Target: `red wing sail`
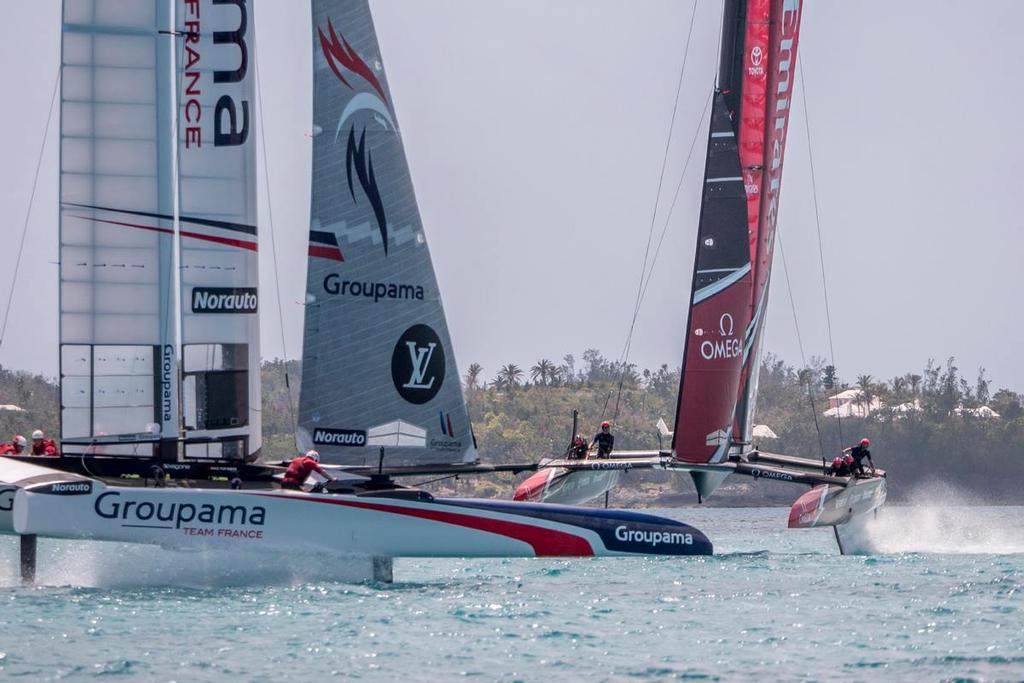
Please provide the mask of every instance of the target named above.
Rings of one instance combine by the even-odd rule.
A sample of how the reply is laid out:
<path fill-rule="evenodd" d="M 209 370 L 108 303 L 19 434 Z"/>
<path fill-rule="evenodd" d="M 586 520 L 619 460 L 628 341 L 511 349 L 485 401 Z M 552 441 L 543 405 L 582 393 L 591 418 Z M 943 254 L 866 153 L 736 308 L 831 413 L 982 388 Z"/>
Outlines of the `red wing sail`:
<path fill-rule="evenodd" d="M 695 266 L 673 450 L 676 460 L 692 463 L 719 462 L 725 458 L 732 443 L 749 441 L 750 418 L 753 409 L 760 345 L 770 273 L 800 17 L 801 0 L 726 0 L 718 87 L 713 109 Z"/>
<path fill-rule="evenodd" d="M 714 99 L 709 137 L 693 284 L 673 447 L 676 459 L 696 463 L 722 460 L 729 445 L 742 359 L 743 333 L 749 322 L 752 283 L 747 235 L 747 210 L 736 135 L 724 96 L 718 92 Z"/>
<path fill-rule="evenodd" d="M 766 307 L 768 296 L 779 205 L 785 147 L 796 72 L 796 60 L 802 4 L 799 0 L 761 0 L 750 3 L 751 7 L 770 4 L 771 18 L 766 65 L 766 100 L 767 123 L 763 131 L 764 141 L 758 163 L 763 167 L 758 184 L 760 191 L 756 201 L 760 208 L 756 215 L 756 230 L 752 231 L 750 239 L 754 279 L 751 324 L 747 331 L 743 353 L 743 366 L 733 435 L 736 441 L 746 443 L 750 442 L 757 391 L 757 384 Z M 746 53 L 747 67 L 744 77 L 744 88 L 748 85 L 758 44 L 754 43 Z M 756 34 L 748 20 L 748 35 Z"/>

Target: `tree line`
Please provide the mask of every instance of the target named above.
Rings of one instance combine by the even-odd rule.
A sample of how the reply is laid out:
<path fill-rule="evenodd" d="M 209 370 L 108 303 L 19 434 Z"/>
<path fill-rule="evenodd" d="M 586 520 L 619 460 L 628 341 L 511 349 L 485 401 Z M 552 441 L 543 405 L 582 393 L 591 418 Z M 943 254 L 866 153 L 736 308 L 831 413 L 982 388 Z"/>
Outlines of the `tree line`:
<path fill-rule="evenodd" d="M 959 489 L 978 502 L 1024 503 L 1019 483 L 1024 480 L 1024 397 L 1008 388 L 995 389 L 983 369 L 969 379 L 951 358 L 942 363 L 928 361 L 922 370 L 882 380 L 866 374 L 852 375 L 852 381 L 843 381 L 841 373 L 822 359 L 812 358 L 807 367 L 795 367 L 768 353 L 761 364 L 756 422 L 768 425 L 779 437 L 755 443 L 763 450 L 829 460 L 843 448 L 868 435 L 877 464 L 889 472 L 890 498 L 904 500 L 917 488 L 933 482 Z M 679 383 L 679 369 L 664 365 L 652 370 L 612 360 L 591 348 L 578 359 L 569 354 L 557 362 L 543 357 L 527 368 L 505 363 L 488 380 L 482 366 L 473 362 L 461 377 L 481 460 L 496 463 L 530 462 L 561 455 L 571 439 L 572 412 L 578 410 L 580 431 L 590 438 L 604 419 L 612 420 L 617 449 L 669 449 L 654 426 L 659 418 L 673 426 Z M 0 368 L 0 404 L 20 405 L 24 412 L 0 411 L 0 440 L 38 428 L 56 436 L 60 396 L 55 382 L 41 376 Z M 269 360 L 262 364 L 264 457 L 273 460 L 292 456 L 300 370 L 298 361 Z M 695 497 L 688 476 L 655 471 L 629 473 L 612 503 L 623 505 L 689 504 Z M 723 504 L 756 504 L 792 502 L 801 490 L 779 482 L 742 480 L 728 483 L 709 502 Z M 514 485 L 507 475 L 446 480 L 432 485 L 438 492 L 508 497 Z M 859 401 L 877 407 L 866 417 L 825 418 L 829 396 L 849 388 L 860 389 Z M 1001 417 L 984 417 L 971 410 L 987 405 Z"/>

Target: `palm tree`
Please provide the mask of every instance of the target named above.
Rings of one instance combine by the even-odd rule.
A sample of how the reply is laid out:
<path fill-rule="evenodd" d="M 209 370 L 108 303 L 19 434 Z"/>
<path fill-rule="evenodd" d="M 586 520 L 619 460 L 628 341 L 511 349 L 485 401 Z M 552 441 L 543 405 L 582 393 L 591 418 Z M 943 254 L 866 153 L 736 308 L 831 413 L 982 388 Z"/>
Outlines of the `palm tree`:
<path fill-rule="evenodd" d="M 874 394 L 871 375 L 864 375 L 857 376 L 857 385 L 861 393 L 859 401 L 864 408 L 863 414 L 865 417 L 869 414 Z"/>
<path fill-rule="evenodd" d="M 477 363 L 472 363 L 468 368 L 464 380 L 466 390 L 470 392 L 478 388 L 478 381 L 483 369 L 481 365 Z"/>
<path fill-rule="evenodd" d="M 549 359 L 540 359 L 531 369 L 531 379 L 536 383 L 543 385 L 547 385 L 549 381 L 553 379 L 556 371 L 554 364 Z"/>
<path fill-rule="evenodd" d="M 513 362 L 502 367 L 499 372 L 496 381 L 502 388 L 506 388 L 511 391 L 519 385 L 524 375 L 523 371 Z"/>
<path fill-rule="evenodd" d="M 826 391 L 831 391 L 835 389 L 838 380 L 836 367 L 833 365 L 827 365 L 822 371 L 822 380 L 823 386 Z"/>

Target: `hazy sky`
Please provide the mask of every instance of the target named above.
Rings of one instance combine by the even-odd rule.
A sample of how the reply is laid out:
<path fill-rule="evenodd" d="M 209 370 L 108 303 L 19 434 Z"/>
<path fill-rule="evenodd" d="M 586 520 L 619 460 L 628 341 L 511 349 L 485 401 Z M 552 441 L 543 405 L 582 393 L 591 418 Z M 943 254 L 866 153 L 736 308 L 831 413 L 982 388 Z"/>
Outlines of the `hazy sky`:
<path fill-rule="evenodd" d="M 377 0 L 371 5 L 461 370 L 478 361 L 488 377 L 507 361 L 523 366 L 593 347 L 617 358 L 625 339 L 646 243 L 692 6 L 690 0 Z M 779 224 L 807 355 L 828 355 L 803 96 L 807 99 L 830 295 L 836 362 L 845 381 L 865 372 L 884 379 L 951 355 L 971 379 L 981 364 L 998 385 L 1024 391 L 1019 264 L 1024 256 L 1024 223 L 1016 203 L 1022 192 L 1019 167 L 1024 145 L 1019 48 L 1024 2 L 810 1 L 805 8 L 800 49 L 807 88 L 798 84 L 786 158 Z M 300 355 L 309 193 L 311 95 L 309 6 L 306 2 L 255 0 L 255 11 L 279 277 L 275 278 L 265 199 L 262 210 L 263 357 Z M 636 328 L 631 359 L 645 367 L 679 364 L 692 262 L 707 123 L 698 121 L 714 77 L 721 9 L 718 1 L 699 0 L 655 237 L 659 236 L 693 136 L 699 136 Z M 5 3 L 7 20 L 0 26 L 0 63 L 6 64 L 0 158 L 0 308 L 5 304 L 58 64 L 59 1 Z M 44 160 L 0 365 L 56 374 L 56 114 Z M 800 360 L 781 259 L 777 257 L 767 328 L 767 349 L 791 361 Z M 279 285 L 283 303 L 284 347 L 273 289 Z"/>

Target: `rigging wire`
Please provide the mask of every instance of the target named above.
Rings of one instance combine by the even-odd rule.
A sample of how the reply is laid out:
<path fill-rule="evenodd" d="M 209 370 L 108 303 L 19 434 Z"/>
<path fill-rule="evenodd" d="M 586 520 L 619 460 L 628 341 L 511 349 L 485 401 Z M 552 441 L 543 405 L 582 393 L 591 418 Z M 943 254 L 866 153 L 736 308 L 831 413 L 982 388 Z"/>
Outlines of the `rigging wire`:
<path fill-rule="evenodd" d="M 708 96 L 693 135 L 679 180 L 675 189 L 674 195 L 663 225 L 650 267 L 643 281 L 636 311 L 634 313 L 634 324 L 639 308 L 643 302 L 655 268 L 675 208 L 698 140 L 703 129 L 703 123 L 708 111 L 714 93 L 710 92 Z M 632 326 L 630 334 L 621 364 L 619 381 L 613 419 L 617 418 L 625 370 L 625 361 L 628 357 L 628 353 L 631 346 Z"/>
<path fill-rule="evenodd" d="M 633 336 L 645 289 L 645 279 L 649 281 L 648 268 L 652 244 L 664 183 L 679 104 L 681 89 L 685 75 L 698 1 L 693 0 L 684 52 L 679 74 L 667 138 L 663 154 L 663 158 L 649 229 L 645 252 L 637 287 L 637 294 L 625 343 L 619 357 L 619 367 L 618 389 L 613 420 L 618 414 L 619 402 Z M 610 398 L 610 391 L 601 412 L 603 418 Z"/>
<path fill-rule="evenodd" d="M 782 262 L 787 291 L 791 307 L 801 361 L 803 368 L 808 367 L 800 330 L 796 308 L 792 290 L 788 266 L 783 246 L 781 231 L 776 230 L 776 238 Z M 819 448 L 824 466 L 826 457 L 822 434 L 814 402 L 812 383 L 808 381 L 807 386 L 808 400 L 819 444 Z"/>
<path fill-rule="evenodd" d="M 260 77 L 259 58 L 257 53 L 255 65 L 257 104 L 260 118 L 259 125 L 263 158 L 264 177 L 268 210 L 268 224 L 272 256 L 274 267 L 275 292 L 277 304 L 284 368 L 285 385 L 290 423 L 297 427 L 293 397 L 287 367 L 288 359 L 281 294 L 278 256 L 277 256 L 270 185 L 268 151 L 265 134 L 266 127 L 263 109 L 262 86 Z M 297 428 L 292 430 L 294 445 L 298 451 Z"/>
<path fill-rule="evenodd" d="M 0 325 L 0 346 L 2 346 L 5 336 L 16 285 L 18 281 L 18 274 L 22 260 L 23 253 L 35 195 L 37 190 L 41 166 L 49 136 L 49 132 L 61 74 L 60 66 L 58 66 L 53 88 L 49 109 L 34 176 L 16 258 L 14 262 L 14 267 L 2 325 Z"/>
<path fill-rule="evenodd" d="M 797 63 L 801 83 L 800 85 L 805 121 L 805 127 L 814 206 L 820 269 L 826 316 L 830 358 L 831 364 L 838 380 L 838 375 L 835 357 L 826 271 L 824 257 L 819 205 L 813 156 L 813 149 L 811 141 L 810 116 L 806 96 L 806 87 L 800 54 L 798 52 Z M 844 442 L 842 431 L 842 422 L 840 412 L 837 407 L 836 415 L 840 445 L 840 450 Z"/>

